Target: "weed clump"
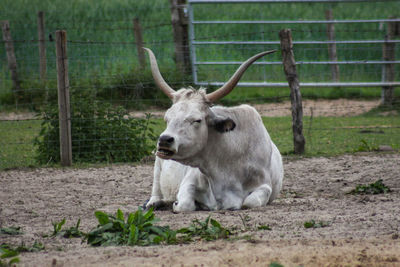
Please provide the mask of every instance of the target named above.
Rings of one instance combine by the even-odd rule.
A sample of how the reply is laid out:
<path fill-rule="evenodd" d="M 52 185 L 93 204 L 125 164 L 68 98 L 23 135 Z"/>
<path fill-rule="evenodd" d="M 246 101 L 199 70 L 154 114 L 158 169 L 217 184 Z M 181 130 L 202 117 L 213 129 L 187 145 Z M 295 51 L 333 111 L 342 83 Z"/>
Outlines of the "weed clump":
<path fill-rule="evenodd" d="M 304 228 L 321 228 L 326 227 L 330 225 L 328 222 L 320 221 L 318 222 L 312 219 L 312 220 L 304 222 Z"/>
<path fill-rule="evenodd" d="M 23 243 L 21 243 L 21 245 L 14 247 L 8 244 L 4 243 L 0 245 L 0 267 L 5 266 L 13 266 L 18 263 L 20 262 L 19 255 L 22 252 L 36 252 L 44 250 L 45 248 L 43 244 L 39 242 L 35 241 L 33 245 L 31 246 L 27 246 Z"/>
<path fill-rule="evenodd" d="M 225 228 L 217 221 L 209 217 L 202 221 L 195 219 L 190 226 L 176 230 L 170 229 L 170 226 L 160 226 L 155 224 L 161 220 L 156 218 L 152 208 L 144 213 L 140 207 L 135 213 L 130 213 L 125 217 L 122 211 L 119 208 L 114 216 L 101 211 L 96 211 L 95 216 L 98 221 L 98 225 L 86 234 L 79 229 L 80 219 L 76 225 L 68 229 L 64 230 L 65 219 L 59 222 L 53 222 L 53 232 L 50 236 L 61 236 L 65 238 L 79 237 L 92 246 L 144 246 L 162 244 L 177 244 L 191 242 L 195 240 L 203 240 L 210 241 L 220 239 L 226 239 L 232 234 L 231 231 Z"/>
<path fill-rule="evenodd" d="M 387 193 L 391 191 L 390 188 L 383 183 L 382 179 L 380 179 L 375 182 L 367 185 L 357 185 L 355 189 L 351 190 L 348 194 L 382 194 Z"/>
<path fill-rule="evenodd" d="M 113 246 L 128 245 L 132 246 L 135 245 L 144 246 L 158 244 L 162 242 L 168 244 L 177 244 L 176 233 L 167 226 L 157 226 L 153 224 L 159 221 L 151 209 L 144 214 L 140 208 L 134 213 L 130 213 L 125 220 L 123 213 L 119 208 L 115 216 L 96 210 L 95 215 L 98 220 L 99 225 L 88 233 L 86 235 L 87 243 L 93 246 L 106 246 L 115 245 Z"/>

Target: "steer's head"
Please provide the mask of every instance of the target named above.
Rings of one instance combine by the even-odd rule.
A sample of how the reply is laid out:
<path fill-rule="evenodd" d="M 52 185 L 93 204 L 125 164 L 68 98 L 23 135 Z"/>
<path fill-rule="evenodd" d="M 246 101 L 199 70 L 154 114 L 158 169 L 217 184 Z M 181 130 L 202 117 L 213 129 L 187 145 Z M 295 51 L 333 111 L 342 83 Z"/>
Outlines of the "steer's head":
<path fill-rule="evenodd" d="M 173 105 L 168 109 L 165 115 L 165 120 L 167 123 L 167 129 L 160 135 L 157 148 L 157 156 L 164 159 L 173 159 L 179 161 L 186 161 L 194 156 L 202 150 L 207 142 L 210 129 L 223 133 L 234 130 L 236 124 L 231 118 L 218 116 L 212 112 L 210 108 L 211 104 L 230 93 L 239 81 L 244 72 L 254 61 L 267 54 L 275 52 L 275 50 L 263 52 L 252 57 L 243 63 L 225 85 L 212 93 L 206 94 L 204 89 L 196 90 L 192 88 L 186 89 L 181 89 L 176 91 L 169 86 L 162 77 L 159 70 L 155 56 L 150 49 L 144 48 L 149 54 L 153 77 L 157 86 L 173 101 Z"/>

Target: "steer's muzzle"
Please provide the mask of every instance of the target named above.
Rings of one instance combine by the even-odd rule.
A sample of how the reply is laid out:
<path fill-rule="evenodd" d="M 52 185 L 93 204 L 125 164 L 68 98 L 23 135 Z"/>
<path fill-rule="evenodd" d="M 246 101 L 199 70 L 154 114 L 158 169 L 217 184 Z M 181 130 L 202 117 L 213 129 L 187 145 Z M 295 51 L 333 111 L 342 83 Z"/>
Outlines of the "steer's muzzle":
<path fill-rule="evenodd" d="M 165 159 L 169 159 L 174 155 L 176 151 L 173 148 L 174 140 L 175 142 L 174 137 L 172 137 L 168 135 L 163 135 L 159 137 L 158 146 L 156 155 L 161 158 Z"/>

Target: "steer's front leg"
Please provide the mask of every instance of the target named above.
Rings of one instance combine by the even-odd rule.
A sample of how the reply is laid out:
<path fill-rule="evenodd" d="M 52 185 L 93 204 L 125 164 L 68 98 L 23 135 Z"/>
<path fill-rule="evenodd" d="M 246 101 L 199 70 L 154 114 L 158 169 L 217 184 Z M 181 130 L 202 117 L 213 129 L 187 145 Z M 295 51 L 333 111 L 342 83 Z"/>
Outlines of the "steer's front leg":
<path fill-rule="evenodd" d="M 151 197 L 148 202 L 144 204 L 145 208 L 148 209 L 151 207 L 155 207 L 156 208 L 162 205 L 163 201 L 162 202 L 163 198 L 160 186 L 160 177 L 162 169 L 162 161 L 160 158 L 156 157 L 155 165 L 154 166 L 153 181 L 152 192 Z"/>
<path fill-rule="evenodd" d="M 262 184 L 257 188 L 249 195 L 246 197 L 243 203 L 242 207 L 245 208 L 252 208 L 265 206 L 267 204 L 272 192 L 270 185 L 266 184 Z"/>
<path fill-rule="evenodd" d="M 177 213 L 178 212 L 193 211 L 196 209 L 195 200 L 196 185 L 194 180 L 189 177 L 185 177 L 179 189 L 179 191 L 177 197 L 177 201 L 173 203 L 173 212 Z"/>

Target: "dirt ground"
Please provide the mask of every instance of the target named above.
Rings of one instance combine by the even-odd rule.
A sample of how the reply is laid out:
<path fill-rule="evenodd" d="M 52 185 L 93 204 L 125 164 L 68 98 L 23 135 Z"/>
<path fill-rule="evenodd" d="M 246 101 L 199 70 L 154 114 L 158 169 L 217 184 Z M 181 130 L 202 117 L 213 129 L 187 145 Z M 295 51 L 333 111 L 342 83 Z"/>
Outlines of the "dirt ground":
<path fill-rule="evenodd" d="M 89 247 L 79 239 L 67 239 L 60 237 L 42 237 L 52 233 L 52 223 L 67 218 L 66 228 L 73 226 L 80 217 L 82 230 L 87 231 L 96 226 L 94 211 L 101 210 L 114 214 L 119 207 L 125 212 L 133 212 L 150 196 L 153 167 L 151 163 L 135 165 L 113 165 L 105 167 L 81 169 L 73 168 L 47 168 L 11 170 L 0 172 L 0 227 L 21 226 L 24 234 L 16 236 L 0 235 L 0 243 L 32 245 L 35 240 L 45 244 L 45 251 L 20 254 L 21 266 L 266 266 L 273 261 L 288 266 L 400 266 L 400 154 L 375 153 L 371 154 L 346 155 L 332 158 L 284 158 L 285 173 L 283 190 L 279 198 L 267 207 L 249 210 L 209 212 L 199 211 L 182 214 L 174 214 L 169 210 L 155 212 L 161 220 L 160 225 L 169 225 L 174 229 L 190 225 L 193 219 L 203 220 L 209 215 L 221 222 L 223 226 L 237 229 L 238 239 L 207 242 L 203 241 L 182 245 L 139 247 L 109 247 L 95 248 Z M 374 182 L 382 178 L 384 183 L 392 189 L 390 193 L 378 195 L 352 195 L 346 194 L 357 185 Z M 327 222 L 327 227 L 305 229 L 303 223 L 311 220 Z M 269 225 L 272 230 L 256 230 L 261 225 Z"/>

